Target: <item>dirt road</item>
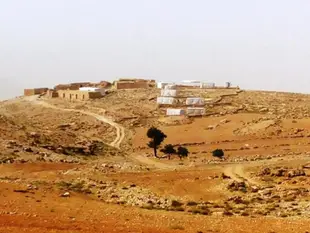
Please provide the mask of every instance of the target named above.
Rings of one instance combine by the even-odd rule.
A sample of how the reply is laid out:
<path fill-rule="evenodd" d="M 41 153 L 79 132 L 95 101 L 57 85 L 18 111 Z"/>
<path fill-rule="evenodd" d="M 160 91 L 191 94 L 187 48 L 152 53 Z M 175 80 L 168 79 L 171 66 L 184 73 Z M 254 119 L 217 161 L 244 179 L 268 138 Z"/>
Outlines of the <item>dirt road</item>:
<path fill-rule="evenodd" d="M 244 181 L 252 185 L 258 185 L 258 182 L 254 180 L 250 177 L 244 171 L 244 166 L 241 164 L 231 164 L 233 165 L 228 165 L 224 170 L 224 174 L 232 178 L 232 179 L 237 181 L 240 182 Z"/>
<path fill-rule="evenodd" d="M 124 139 L 125 135 L 125 128 L 116 123 L 112 120 L 104 116 L 100 115 L 90 112 L 81 110 L 60 108 L 56 106 L 52 105 L 48 103 L 43 100 L 39 100 L 37 96 L 30 96 L 28 97 L 24 97 L 23 100 L 29 101 L 35 104 L 37 104 L 47 108 L 50 108 L 62 111 L 73 112 L 79 113 L 93 117 L 100 121 L 101 121 L 110 125 L 116 129 L 116 133 L 117 135 L 115 139 L 112 143 L 110 143 L 111 146 L 119 149 L 121 144 Z"/>
<path fill-rule="evenodd" d="M 162 170 L 172 170 L 178 167 L 175 166 L 160 162 L 160 160 L 158 159 L 153 159 L 141 154 L 137 153 L 131 155 L 131 159 L 132 159 L 142 164 L 155 167 L 156 168 Z"/>

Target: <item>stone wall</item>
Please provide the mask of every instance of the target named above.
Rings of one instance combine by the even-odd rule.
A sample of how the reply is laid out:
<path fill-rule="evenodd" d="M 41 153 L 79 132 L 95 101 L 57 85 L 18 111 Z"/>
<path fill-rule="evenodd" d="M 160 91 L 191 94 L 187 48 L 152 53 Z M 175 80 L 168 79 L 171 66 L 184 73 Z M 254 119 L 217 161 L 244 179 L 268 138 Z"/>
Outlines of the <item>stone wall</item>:
<path fill-rule="evenodd" d="M 48 91 L 48 88 L 36 88 L 32 89 L 24 89 L 24 94 L 25 96 L 38 95 L 42 94 Z"/>
<path fill-rule="evenodd" d="M 137 82 L 116 82 L 116 89 L 131 89 L 144 88 L 148 88 L 149 86 L 147 82 L 143 81 L 139 81 Z"/>
<path fill-rule="evenodd" d="M 99 92 L 90 92 L 74 90 L 59 90 L 58 93 L 59 98 L 61 98 L 69 100 L 82 100 L 97 99 L 102 97 L 102 94 Z"/>
<path fill-rule="evenodd" d="M 59 97 L 58 92 L 54 90 L 48 90 L 46 94 L 47 97 L 50 98 L 55 98 Z"/>
<path fill-rule="evenodd" d="M 80 83 L 63 84 L 60 84 L 54 87 L 54 88 L 56 91 L 63 90 L 79 90 L 80 86 L 81 87 L 91 86 L 91 83 L 89 82 L 82 82 Z"/>

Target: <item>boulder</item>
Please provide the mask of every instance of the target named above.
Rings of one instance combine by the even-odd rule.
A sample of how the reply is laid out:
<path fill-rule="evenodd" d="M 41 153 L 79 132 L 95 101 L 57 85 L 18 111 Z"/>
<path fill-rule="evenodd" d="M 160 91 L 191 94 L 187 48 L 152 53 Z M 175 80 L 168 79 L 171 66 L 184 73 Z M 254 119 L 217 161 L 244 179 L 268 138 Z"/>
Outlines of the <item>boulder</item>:
<path fill-rule="evenodd" d="M 232 182 L 228 184 L 227 189 L 231 191 L 246 191 L 246 189 L 247 187 L 245 182 L 232 181 Z"/>
<path fill-rule="evenodd" d="M 300 169 L 295 169 L 297 170 L 290 170 L 287 174 L 288 177 L 291 178 L 301 176 L 306 176 L 306 174 L 304 170 Z"/>

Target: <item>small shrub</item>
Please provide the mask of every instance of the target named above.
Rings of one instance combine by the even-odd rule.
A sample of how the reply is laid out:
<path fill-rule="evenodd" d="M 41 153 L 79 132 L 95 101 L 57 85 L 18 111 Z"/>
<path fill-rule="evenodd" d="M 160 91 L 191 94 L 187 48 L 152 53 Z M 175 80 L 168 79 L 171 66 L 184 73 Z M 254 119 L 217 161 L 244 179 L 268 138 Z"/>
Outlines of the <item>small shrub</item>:
<path fill-rule="evenodd" d="M 201 209 L 200 214 L 205 215 L 209 215 L 210 213 L 210 211 L 208 210 L 202 210 Z"/>
<path fill-rule="evenodd" d="M 170 229 L 175 230 L 185 230 L 185 228 L 181 226 L 177 225 L 172 225 L 174 226 L 170 226 Z"/>
<path fill-rule="evenodd" d="M 221 149 L 217 149 L 213 151 L 212 154 L 213 156 L 221 159 L 224 157 L 224 151 Z"/>
<path fill-rule="evenodd" d="M 174 208 L 174 211 L 184 212 L 186 210 L 182 207 L 178 207 Z"/>
<path fill-rule="evenodd" d="M 231 212 L 226 210 L 226 211 L 223 212 L 223 215 L 226 216 L 233 216 L 233 212 L 232 214 Z"/>
<path fill-rule="evenodd" d="M 49 184 L 48 182 L 44 181 L 37 180 L 39 181 L 35 181 L 31 182 L 31 185 L 40 186 L 40 185 L 45 186 Z"/>
<path fill-rule="evenodd" d="M 208 207 L 204 205 L 198 207 L 202 210 L 208 210 Z"/>
<path fill-rule="evenodd" d="M 143 205 L 141 208 L 149 210 L 155 209 L 154 208 L 153 204 L 145 204 L 147 205 Z"/>
<path fill-rule="evenodd" d="M 179 202 L 180 201 L 173 200 L 171 204 L 172 208 L 173 206 L 174 208 L 183 206 L 183 203 Z"/>
<path fill-rule="evenodd" d="M 194 214 L 200 214 L 201 212 L 202 211 L 198 209 L 194 209 L 189 212 L 192 212 Z"/>
<path fill-rule="evenodd" d="M 197 206 L 199 204 L 193 201 L 189 201 L 187 204 L 187 206 Z"/>
<path fill-rule="evenodd" d="M 56 184 L 60 189 L 69 189 L 69 188 L 71 184 L 67 182 L 63 181 L 60 181 L 60 182 Z"/>
<path fill-rule="evenodd" d="M 91 194 L 92 193 L 90 189 L 84 187 L 85 183 L 84 181 L 79 182 L 75 183 L 65 182 L 66 181 L 62 181 L 58 183 L 57 184 L 57 185 L 60 189 L 65 190 L 72 191 L 76 192 L 81 193 Z"/>
<path fill-rule="evenodd" d="M 246 216 L 244 217 L 251 215 L 247 212 L 245 211 L 241 213 L 241 216 Z"/>
<path fill-rule="evenodd" d="M 285 218 L 289 216 L 285 213 L 282 213 L 281 212 L 280 217 Z"/>
<path fill-rule="evenodd" d="M 182 146 L 178 147 L 177 152 L 178 155 L 180 159 L 187 157 L 188 157 L 189 153 L 188 149 L 184 147 L 180 147 Z"/>
<path fill-rule="evenodd" d="M 283 199 L 285 202 L 291 202 L 295 201 L 296 197 L 297 196 L 292 195 L 290 196 L 288 196 Z"/>

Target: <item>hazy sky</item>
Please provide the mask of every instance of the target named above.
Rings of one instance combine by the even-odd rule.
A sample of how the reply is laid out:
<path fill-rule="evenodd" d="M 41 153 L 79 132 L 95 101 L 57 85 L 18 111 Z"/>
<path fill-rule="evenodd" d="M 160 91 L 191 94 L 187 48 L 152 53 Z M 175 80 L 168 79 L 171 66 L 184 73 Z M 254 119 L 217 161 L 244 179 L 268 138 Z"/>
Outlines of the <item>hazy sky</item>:
<path fill-rule="evenodd" d="M 310 93 L 310 18 L 310 0 L 154 0 L 0 0 L 0 74 L 1 86 L 0 99 L 22 94 L 22 88 L 47 86 L 52 87 L 56 84 L 77 81 L 89 81 L 112 80 L 118 77 L 143 77 L 166 81 L 193 79 L 211 81 L 221 84 L 228 80 L 247 89 L 263 89 L 293 91 Z"/>

